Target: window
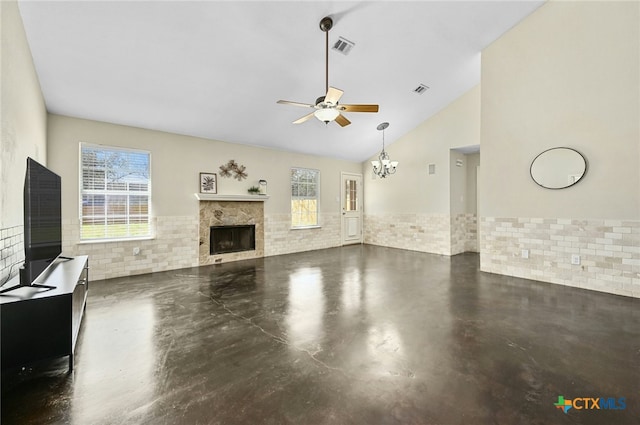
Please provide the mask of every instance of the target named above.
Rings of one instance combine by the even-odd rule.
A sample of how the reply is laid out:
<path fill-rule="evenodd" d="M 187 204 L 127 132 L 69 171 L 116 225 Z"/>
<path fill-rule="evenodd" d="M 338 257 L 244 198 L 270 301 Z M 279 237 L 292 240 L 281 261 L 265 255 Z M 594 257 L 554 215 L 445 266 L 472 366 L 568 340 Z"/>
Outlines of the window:
<path fill-rule="evenodd" d="M 344 190 L 345 198 L 344 203 L 345 207 L 345 211 L 349 212 L 358 210 L 357 200 L 357 180 L 346 179 L 345 182 L 345 192 Z"/>
<path fill-rule="evenodd" d="M 151 194 L 150 165 L 150 152 L 86 144 L 81 143 L 80 205 L 81 229 L 81 240 L 102 239 L 119 239 L 151 236 L 150 216 Z"/>
<path fill-rule="evenodd" d="M 318 217 L 319 207 L 319 179 L 320 175 L 319 171 L 315 170 L 299 168 L 291 168 L 291 206 L 292 228 L 301 228 L 315 226 L 319 225 Z"/>

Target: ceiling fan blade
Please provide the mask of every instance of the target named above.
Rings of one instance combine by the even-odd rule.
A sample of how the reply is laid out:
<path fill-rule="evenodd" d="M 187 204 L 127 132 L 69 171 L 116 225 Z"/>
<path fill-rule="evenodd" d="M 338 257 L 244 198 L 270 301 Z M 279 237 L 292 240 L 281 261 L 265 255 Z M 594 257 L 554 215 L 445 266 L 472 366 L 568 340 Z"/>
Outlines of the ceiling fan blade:
<path fill-rule="evenodd" d="M 340 104 L 342 105 L 338 105 L 338 109 L 349 112 L 378 112 L 379 108 L 379 106 L 374 104 L 368 104 L 350 105 Z"/>
<path fill-rule="evenodd" d="M 299 124 L 304 122 L 308 120 L 313 117 L 314 117 L 314 112 L 311 113 L 306 115 L 293 122 L 293 124 Z"/>
<path fill-rule="evenodd" d="M 342 127 L 349 125 L 351 122 L 345 117 L 341 114 L 336 117 L 335 121 Z"/>
<path fill-rule="evenodd" d="M 343 91 L 339 89 L 333 87 L 329 87 L 326 95 L 324 100 L 326 103 L 330 103 L 334 105 L 336 105 L 343 94 Z"/>
<path fill-rule="evenodd" d="M 295 106 L 305 107 L 309 107 L 313 108 L 314 106 L 314 105 L 296 102 L 289 101 L 283 100 L 278 100 L 277 103 L 279 104 L 283 104 Z"/>

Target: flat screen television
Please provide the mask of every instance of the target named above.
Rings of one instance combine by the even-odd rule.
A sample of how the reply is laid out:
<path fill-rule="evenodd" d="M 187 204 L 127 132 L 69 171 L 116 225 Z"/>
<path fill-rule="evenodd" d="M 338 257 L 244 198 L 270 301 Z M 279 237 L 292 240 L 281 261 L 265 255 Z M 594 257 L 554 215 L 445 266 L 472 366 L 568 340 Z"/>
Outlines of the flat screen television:
<path fill-rule="evenodd" d="M 48 269 L 60 255 L 62 250 L 61 211 L 61 177 L 28 156 L 26 167 L 26 173 L 24 187 L 24 249 L 25 257 L 24 264 L 20 271 L 20 281 L 18 285 L 0 291 L 0 294 L 22 286 L 53 288 L 49 286 L 34 283 L 36 279 Z"/>

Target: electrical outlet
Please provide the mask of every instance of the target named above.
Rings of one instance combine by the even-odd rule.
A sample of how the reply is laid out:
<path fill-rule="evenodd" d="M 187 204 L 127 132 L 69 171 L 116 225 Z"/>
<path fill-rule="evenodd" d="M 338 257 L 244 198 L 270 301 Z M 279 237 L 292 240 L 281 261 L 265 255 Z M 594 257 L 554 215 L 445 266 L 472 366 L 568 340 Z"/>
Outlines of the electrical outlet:
<path fill-rule="evenodd" d="M 140 254 L 140 248 L 138 247 L 134 247 L 133 250 L 133 255 L 135 256 Z"/>
<path fill-rule="evenodd" d="M 524 259 L 528 259 L 529 257 L 529 250 L 527 249 L 523 249 L 521 252 L 521 257 Z"/>
<path fill-rule="evenodd" d="M 571 257 L 571 264 L 574 265 L 580 265 L 581 261 L 580 255 L 576 254 L 572 254 Z"/>

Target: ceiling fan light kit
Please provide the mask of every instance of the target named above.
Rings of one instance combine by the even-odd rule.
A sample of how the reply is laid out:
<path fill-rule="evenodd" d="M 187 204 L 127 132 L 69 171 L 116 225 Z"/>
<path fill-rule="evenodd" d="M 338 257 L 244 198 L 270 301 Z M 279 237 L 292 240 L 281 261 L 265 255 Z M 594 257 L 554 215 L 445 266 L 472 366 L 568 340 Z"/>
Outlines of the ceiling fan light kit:
<path fill-rule="evenodd" d="M 334 121 L 343 127 L 352 123 L 340 112 L 378 112 L 378 105 L 372 104 L 350 105 L 343 105 L 339 104 L 339 100 L 343 94 L 342 90 L 329 86 L 328 81 L 329 30 L 333 27 L 333 21 L 331 17 L 323 17 L 319 24 L 321 31 L 325 32 L 325 87 L 326 95 L 317 98 L 315 104 L 308 104 L 283 100 L 279 100 L 277 104 L 285 104 L 295 106 L 312 108 L 316 110 L 300 118 L 292 123 L 299 124 L 304 122 L 314 116 L 319 120 L 327 124 L 332 121 Z"/>
<path fill-rule="evenodd" d="M 340 113 L 337 109 L 333 108 L 329 108 L 325 107 L 326 108 L 322 108 L 315 111 L 314 114 L 317 119 L 326 123 L 333 121 L 337 118 Z"/>

